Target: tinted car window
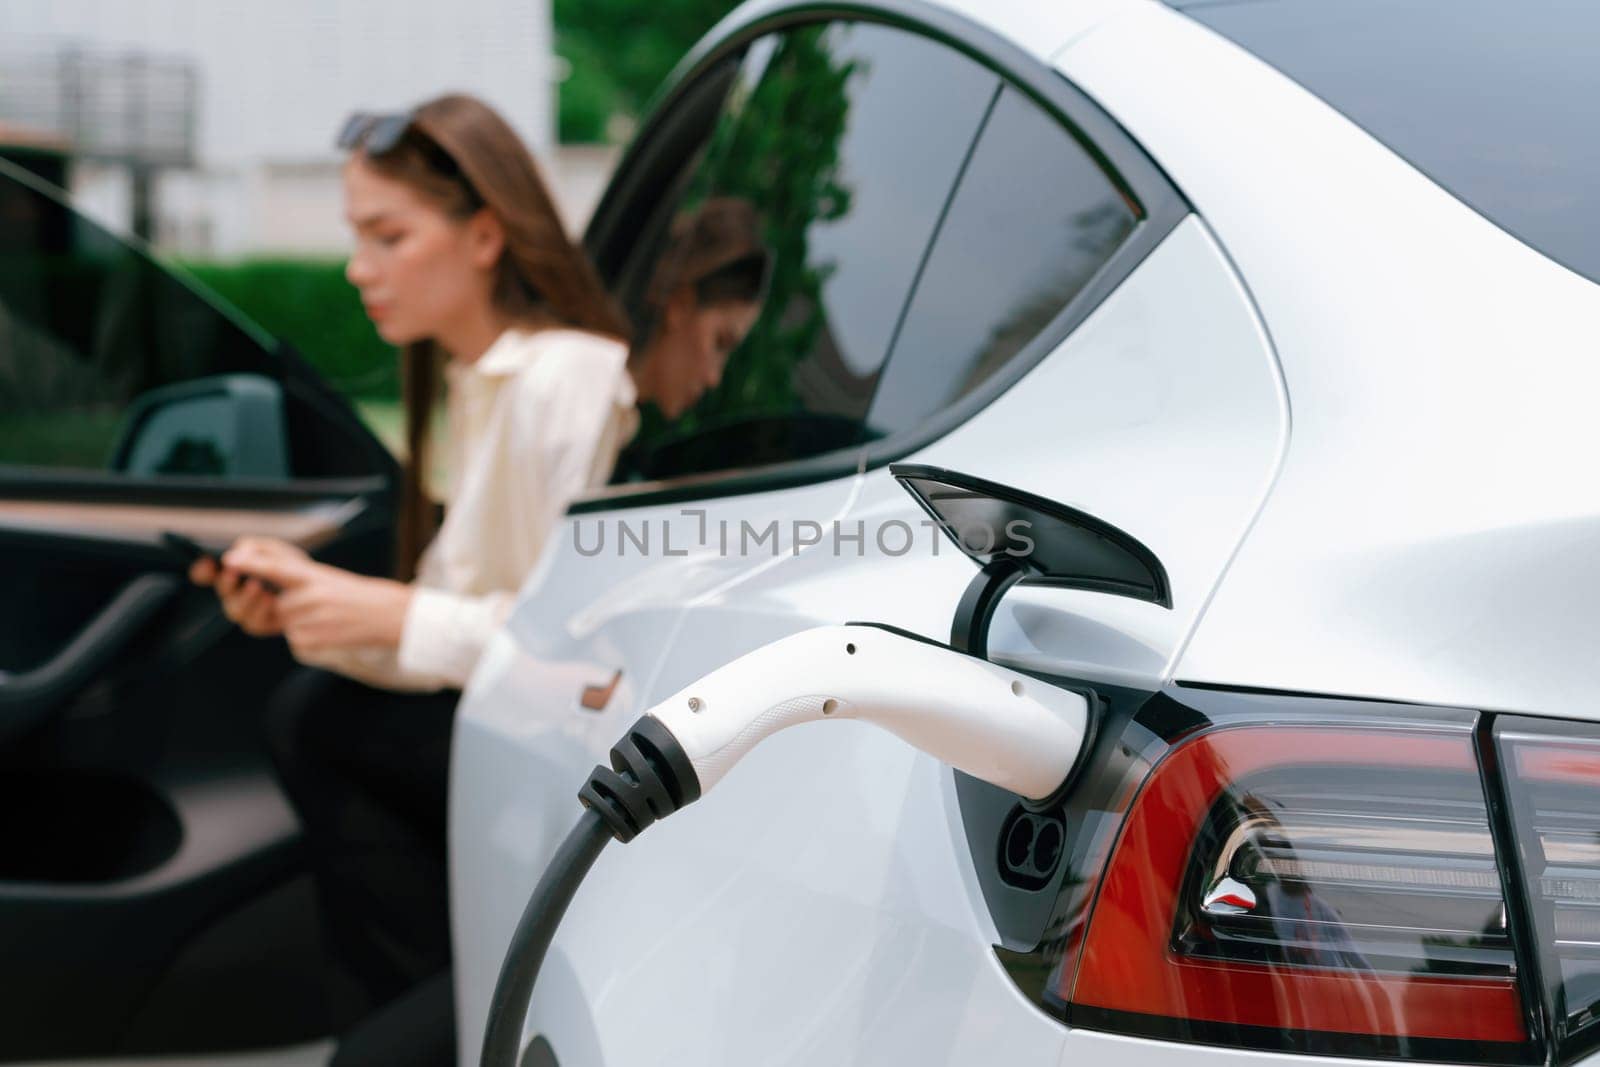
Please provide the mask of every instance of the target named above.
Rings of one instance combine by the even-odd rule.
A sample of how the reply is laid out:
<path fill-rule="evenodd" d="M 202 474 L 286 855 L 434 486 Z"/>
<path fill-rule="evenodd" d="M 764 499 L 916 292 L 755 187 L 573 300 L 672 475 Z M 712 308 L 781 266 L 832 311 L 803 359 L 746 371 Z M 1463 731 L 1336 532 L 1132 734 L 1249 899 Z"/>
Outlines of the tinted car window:
<path fill-rule="evenodd" d="M 1060 123 L 1014 88 L 1004 89 L 983 129 L 932 248 L 871 409 L 868 425 L 874 437 L 908 429 L 973 390 L 1038 334 L 1085 285 L 1135 227 L 1135 214 L 1093 159 Z"/>
<path fill-rule="evenodd" d="M 1292 2 L 1237 4 L 1178 3 L 1185 13 L 1244 47 L 1309 89 L 1490 220 L 1549 257 L 1600 283 L 1600 5 L 1584 0 L 1520 0 L 1515 4 L 1448 0 L 1296 0 Z"/>
<path fill-rule="evenodd" d="M 142 475 L 288 475 L 284 401 L 264 339 L 223 313 L 141 253 L 71 210 L 49 188 L 0 168 L 0 464 L 123 471 Z M 186 388 L 175 384 L 209 378 L 212 384 Z M 266 451 L 250 451 L 253 440 L 267 442 Z"/>
<path fill-rule="evenodd" d="M 998 83 L 997 77 L 945 46 L 876 24 L 834 23 L 809 26 L 759 39 L 749 47 L 721 115 L 690 176 L 642 299 L 632 307 L 644 347 L 665 330 L 664 308 L 672 293 L 702 277 L 709 266 L 754 255 L 765 262 L 763 288 L 749 300 L 756 320 L 729 357 L 720 384 L 679 421 L 650 418 L 618 469 L 621 476 L 658 478 L 795 459 L 856 444 L 896 326 L 929 240 Z"/>

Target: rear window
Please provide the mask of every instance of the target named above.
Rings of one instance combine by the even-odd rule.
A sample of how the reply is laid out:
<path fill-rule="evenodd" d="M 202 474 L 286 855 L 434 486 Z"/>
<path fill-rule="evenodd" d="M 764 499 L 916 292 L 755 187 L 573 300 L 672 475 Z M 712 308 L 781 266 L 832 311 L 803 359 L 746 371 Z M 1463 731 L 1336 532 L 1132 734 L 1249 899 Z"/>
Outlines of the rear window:
<path fill-rule="evenodd" d="M 973 391 L 1006 364 L 1062 311 L 1129 236 L 1138 220 L 1087 150 L 1071 137 L 1061 123 L 1012 87 L 1002 92 L 989 115 L 930 250 L 870 412 L 867 429 L 875 438 L 911 429 Z"/>
<path fill-rule="evenodd" d="M 1205 0 L 1172 0 L 1173 6 L 1263 59 L 1323 99 L 1478 212 L 1547 256 L 1594 281 L 1600 281 L 1600 8 L 1593 0 L 1518 0 L 1514 3 L 1449 0 L 1278 0 L 1231 4 Z"/>

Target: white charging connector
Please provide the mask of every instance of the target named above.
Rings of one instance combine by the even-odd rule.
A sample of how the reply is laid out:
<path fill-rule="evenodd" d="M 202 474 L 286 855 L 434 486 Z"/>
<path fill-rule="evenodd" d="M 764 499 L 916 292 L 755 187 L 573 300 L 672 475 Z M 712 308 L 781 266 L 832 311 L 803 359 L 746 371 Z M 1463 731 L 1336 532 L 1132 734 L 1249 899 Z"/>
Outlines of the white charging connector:
<path fill-rule="evenodd" d="M 1089 724 L 1087 698 L 991 662 L 878 627 L 861 624 L 818 627 L 775 641 L 714 670 L 649 710 L 671 733 L 691 762 L 703 795 L 760 741 L 790 726 L 835 718 L 873 723 L 954 768 L 1032 800 L 1043 800 L 1058 789 L 1075 763 Z"/>
<path fill-rule="evenodd" d="M 705 794 L 762 740 L 792 725 L 849 718 L 877 725 L 948 765 L 1033 801 L 1052 797 L 1065 785 L 1082 749 L 1090 720 L 1086 697 L 942 645 L 868 624 L 818 627 L 765 645 L 709 673 L 647 711 L 611 749 L 609 766 L 597 766 L 578 795 L 586 810 L 542 876 L 514 933 L 491 1002 L 480 1067 L 513 1067 L 518 1062 L 522 1022 L 542 961 L 573 894 L 608 840 L 625 841 Z"/>

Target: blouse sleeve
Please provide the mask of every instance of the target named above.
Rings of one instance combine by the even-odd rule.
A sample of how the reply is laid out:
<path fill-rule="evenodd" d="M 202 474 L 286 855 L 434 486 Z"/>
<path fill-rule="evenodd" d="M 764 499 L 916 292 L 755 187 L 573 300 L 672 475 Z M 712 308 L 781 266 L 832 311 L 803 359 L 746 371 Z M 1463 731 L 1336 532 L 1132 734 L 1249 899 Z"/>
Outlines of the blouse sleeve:
<path fill-rule="evenodd" d="M 510 613 L 514 598 L 511 592 L 498 592 L 474 596 L 417 586 L 408 609 L 396 658 L 398 668 L 407 676 L 415 678 L 438 678 L 455 687 L 464 686 L 483 651 Z"/>
<path fill-rule="evenodd" d="M 293 650 L 299 663 L 332 671 L 376 687 L 401 691 L 431 691 L 464 686 L 489 640 L 506 619 L 514 602 L 514 593 L 498 592 L 475 596 L 415 585 L 403 625 L 401 640 L 397 648 L 374 646 L 320 650 L 314 653 Z"/>

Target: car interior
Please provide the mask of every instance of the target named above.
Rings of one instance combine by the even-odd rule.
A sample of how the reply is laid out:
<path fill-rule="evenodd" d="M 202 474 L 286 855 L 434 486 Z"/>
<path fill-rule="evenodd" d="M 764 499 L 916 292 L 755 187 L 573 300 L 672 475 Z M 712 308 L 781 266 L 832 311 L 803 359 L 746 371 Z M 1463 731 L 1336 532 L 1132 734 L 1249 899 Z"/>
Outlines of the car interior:
<path fill-rule="evenodd" d="M 73 211 L 33 173 L 0 160 L 0 590 L 0 876 L 0 978 L 6 1059 L 195 1052 L 291 1045 L 328 1032 L 319 997 L 304 976 L 318 969 L 313 898 L 299 858 L 296 819 L 273 779 L 258 725 L 263 703 L 293 663 L 281 642 L 253 641 L 219 615 L 213 594 L 186 581 L 187 560 L 162 543 L 161 533 L 174 530 L 215 551 L 247 533 L 278 535 L 354 570 L 384 574 L 390 565 L 395 464 L 349 409 L 293 352 L 215 305 L 133 247 Z"/>

